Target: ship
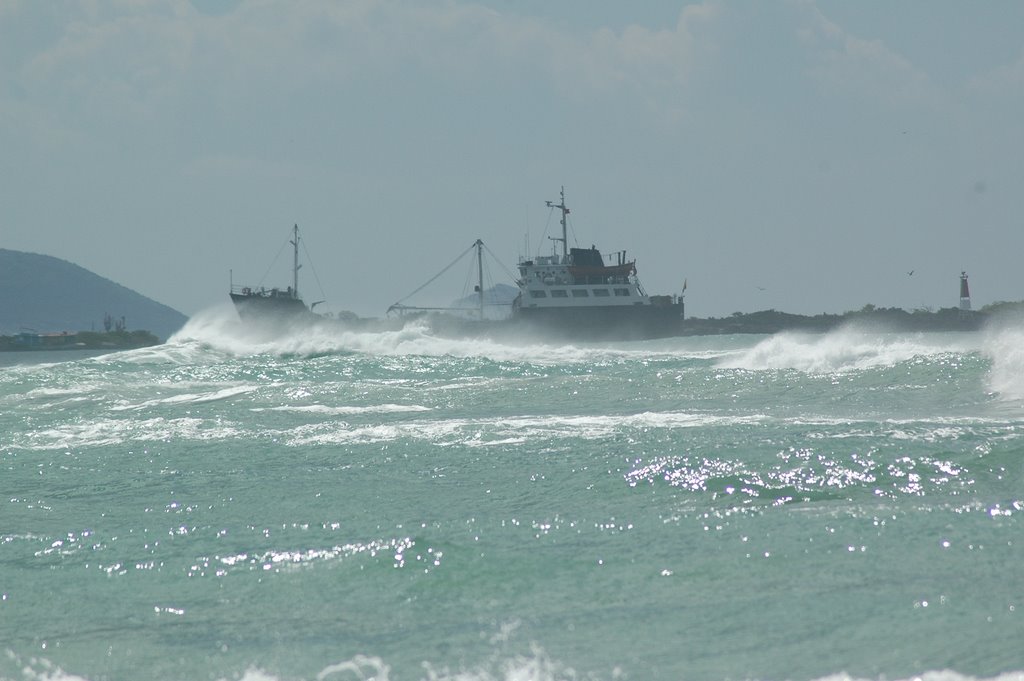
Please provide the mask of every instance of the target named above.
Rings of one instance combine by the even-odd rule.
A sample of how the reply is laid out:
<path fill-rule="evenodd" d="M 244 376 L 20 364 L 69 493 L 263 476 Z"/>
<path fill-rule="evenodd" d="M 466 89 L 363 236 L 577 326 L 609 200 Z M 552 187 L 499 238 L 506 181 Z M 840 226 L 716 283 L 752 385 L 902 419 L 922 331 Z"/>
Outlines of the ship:
<path fill-rule="evenodd" d="M 517 325 L 551 335 L 587 340 L 638 340 L 677 336 L 683 333 L 684 306 L 683 295 L 647 295 L 637 275 L 636 261 L 627 259 L 627 252 L 623 250 L 604 256 L 593 244 L 589 249 L 568 247 L 567 220 L 570 210 L 566 204 L 563 186 L 558 204 L 547 200 L 548 207 L 560 211 L 561 236 L 549 238 L 561 244 L 561 253 L 519 260 L 519 294 L 512 304 L 511 320 Z"/>
<path fill-rule="evenodd" d="M 275 323 L 318 320 L 320 316 L 311 311 L 314 306 L 324 301 L 318 301 L 309 306 L 305 304 L 299 293 L 299 248 L 300 238 L 297 223 L 293 228 L 293 235 L 289 242 L 293 247 L 292 285 L 282 288 L 273 288 L 245 286 L 236 286 L 232 280 L 229 293 L 230 298 L 243 322 L 261 322 Z"/>
<path fill-rule="evenodd" d="M 389 313 L 429 315 L 432 327 L 442 333 L 458 335 L 488 335 L 500 338 L 519 336 L 570 341 L 644 340 L 684 335 L 684 284 L 680 295 L 647 295 L 637 275 L 636 260 L 628 260 L 626 250 L 604 255 L 595 245 L 588 248 L 568 247 L 567 220 L 570 213 L 562 186 L 559 202 L 547 201 L 547 206 L 560 212 L 561 237 L 548 237 L 559 244 L 550 255 L 521 258 L 518 264 L 519 277 L 514 282 L 518 291 L 503 319 L 486 318 L 483 279 L 483 242 L 478 238 L 474 244 L 479 272 L 475 307 L 457 306 L 450 308 L 417 308 L 399 302 L 389 307 Z"/>

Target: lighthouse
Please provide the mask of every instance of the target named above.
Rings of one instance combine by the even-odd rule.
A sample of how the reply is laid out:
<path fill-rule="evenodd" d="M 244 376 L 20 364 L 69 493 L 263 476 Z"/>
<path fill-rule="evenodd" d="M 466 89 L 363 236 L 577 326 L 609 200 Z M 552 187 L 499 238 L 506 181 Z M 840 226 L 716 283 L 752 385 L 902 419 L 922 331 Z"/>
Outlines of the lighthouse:
<path fill-rule="evenodd" d="M 966 272 L 962 270 L 960 277 L 960 300 L 959 309 L 962 317 L 971 311 L 971 303 L 968 282 L 968 276 Z"/>

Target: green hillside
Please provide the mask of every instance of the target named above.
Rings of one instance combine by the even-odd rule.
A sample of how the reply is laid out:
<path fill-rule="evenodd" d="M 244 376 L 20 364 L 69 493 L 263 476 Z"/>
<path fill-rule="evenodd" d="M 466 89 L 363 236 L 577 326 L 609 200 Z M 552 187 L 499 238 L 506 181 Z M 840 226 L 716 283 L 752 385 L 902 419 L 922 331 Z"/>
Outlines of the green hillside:
<path fill-rule="evenodd" d="M 67 261 L 50 256 L 4 249 L 0 251 L 0 335 L 15 335 L 26 329 L 41 333 L 89 331 L 104 331 L 104 319 L 109 315 L 116 322 L 124 321 L 125 330 L 148 330 L 164 341 L 188 320 L 180 312 Z"/>

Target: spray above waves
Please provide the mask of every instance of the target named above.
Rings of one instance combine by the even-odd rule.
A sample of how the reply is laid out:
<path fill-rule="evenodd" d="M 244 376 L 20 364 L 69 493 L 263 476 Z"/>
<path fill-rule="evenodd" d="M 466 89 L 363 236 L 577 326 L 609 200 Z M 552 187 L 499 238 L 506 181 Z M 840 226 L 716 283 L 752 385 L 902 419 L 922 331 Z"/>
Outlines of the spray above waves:
<path fill-rule="evenodd" d="M 411 355 L 468 357 L 483 356 L 499 359 L 519 359 L 540 354 L 536 347 L 517 348 L 482 339 L 452 339 L 432 335 L 426 323 L 411 321 L 398 328 L 382 330 L 364 330 L 330 322 L 289 328 L 272 328 L 239 322 L 230 308 L 219 308 L 201 313 L 192 319 L 167 342 L 172 345 L 190 346 L 200 351 L 206 350 L 233 356 L 271 355 L 312 357 L 325 355 L 355 353 L 387 357 Z M 563 355 L 551 361 L 567 361 Z"/>
<path fill-rule="evenodd" d="M 734 353 L 718 361 L 718 367 L 757 370 L 780 369 L 793 369 L 814 374 L 838 373 L 890 366 L 916 358 L 947 354 L 977 352 L 980 348 L 980 340 L 966 334 L 887 333 L 849 325 L 824 334 L 783 332 L 762 340 L 752 348 Z"/>
<path fill-rule="evenodd" d="M 500 361 L 521 361 L 543 364 L 567 364 L 637 358 L 673 358 L 688 357 L 703 359 L 721 356 L 724 351 L 713 351 L 691 342 L 694 348 L 689 350 L 676 343 L 618 343 L 602 345 L 576 344 L 556 344 L 525 340 L 501 341 L 485 337 L 449 337 L 435 334 L 427 322 L 412 319 L 399 327 L 367 330 L 329 321 L 286 328 L 242 324 L 230 306 L 224 305 L 198 313 L 160 349 L 150 353 L 163 353 L 170 361 L 194 361 L 209 353 L 231 356 L 269 355 L 311 357 L 336 354 L 355 353 L 386 357 L 409 356 L 472 358 L 477 357 Z"/>
<path fill-rule="evenodd" d="M 1012 325 L 997 325 L 986 330 L 981 353 L 991 360 L 991 367 L 989 375 L 989 388 L 1000 397 L 1009 400 L 1024 400 L 1024 322 Z"/>

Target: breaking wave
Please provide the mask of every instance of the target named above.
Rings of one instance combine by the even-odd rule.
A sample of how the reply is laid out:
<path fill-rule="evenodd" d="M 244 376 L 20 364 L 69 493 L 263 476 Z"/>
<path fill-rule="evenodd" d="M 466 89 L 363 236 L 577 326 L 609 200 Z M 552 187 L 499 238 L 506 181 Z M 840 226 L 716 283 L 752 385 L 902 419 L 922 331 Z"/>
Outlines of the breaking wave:
<path fill-rule="evenodd" d="M 423 320 L 414 320 L 395 328 L 385 325 L 378 329 L 347 328 L 341 323 L 327 322 L 296 328 L 265 328 L 242 325 L 231 306 L 218 306 L 197 314 L 160 349 L 148 349 L 141 357 L 162 355 L 166 360 L 186 363 L 210 352 L 234 356 L 270 355 L 311 357 L 336 354 L 355 353 L 379 356 L 482 357 L 497 361 L 526 361 L 542 364 L 568 364 L 645 357 L 712 359 L 726 354 L 719 343 L 703 339 L 669 339 L 647 342 L 629 342 L 595 345 L 583 344 L 551 343 L 528 339 L 505 342 L 485 337 L 453 337 L 436 335 Z"/>
<path fill-rule="evenodd" d="M 860 330 L 853 326 L 841 328 L 824 334 L 783 332 L 762 340 L 753 347 L 722 358 L 717 363 L 718 367 L 756 370 L 779 369 L 793 369 L 809 373 L 820 374 L 855 371 L 894 365 L 917 357 L 978 351 L 980 341 L 969 334 L 939 333 L 883 333 Z"/>

